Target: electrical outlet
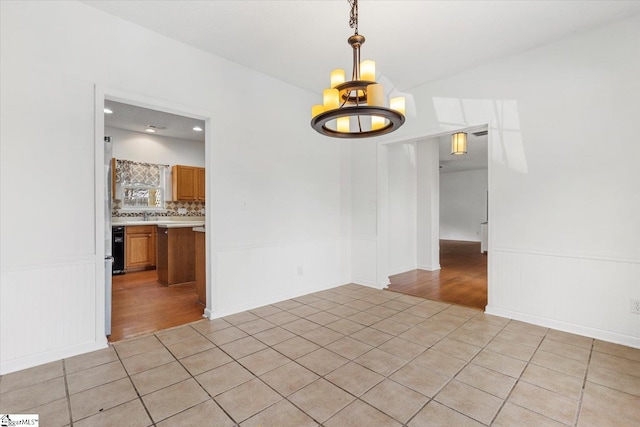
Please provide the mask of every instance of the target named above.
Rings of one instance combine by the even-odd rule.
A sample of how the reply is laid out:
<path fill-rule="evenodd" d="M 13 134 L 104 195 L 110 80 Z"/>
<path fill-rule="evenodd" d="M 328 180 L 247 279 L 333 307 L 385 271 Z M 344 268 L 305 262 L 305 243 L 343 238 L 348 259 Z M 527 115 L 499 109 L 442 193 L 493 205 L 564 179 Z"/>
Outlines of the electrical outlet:
<path fill-rule="evenodd" d="M 636 299 L 630 299 L 630 309 L 631 313 L 638 314 L 640 314 L 640 300 Z"/>

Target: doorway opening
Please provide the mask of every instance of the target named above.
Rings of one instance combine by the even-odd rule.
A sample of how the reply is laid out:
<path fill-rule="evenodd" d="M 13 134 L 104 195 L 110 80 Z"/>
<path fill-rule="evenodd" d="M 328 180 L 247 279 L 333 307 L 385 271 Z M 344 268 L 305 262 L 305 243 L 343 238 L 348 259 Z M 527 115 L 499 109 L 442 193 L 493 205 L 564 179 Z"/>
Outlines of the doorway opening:
<path fill-rule="evenodd" d="M 417 269 L 391 276 L 389 290 L 433 300 L 451 303 L 484 310 L 487 304 L 487 255 L 480 252 L 480 242 L 446 240 L 440 240 L 440 259 L 441 269 L 433 271 Z"/>
<path fill-rule="evenodd" d="M 488 132 L 486 128 L 469 130 L 467 155 L 451 156 L 451 135 L 442 135 L 413 144 L 432 144 L 428 146 L 416 146 L 416 174 L 418 181 L 427 179 L 430 184 L 416 184 L 415 204 L 419 207 L 416 217 L 416 229 L 419 235 L 415 238 L 416 246 L 428 247 L 421 252 L 418 248 L 416 269 L 391 270 L 389 290 L 460 305 L 482 309 L 487 306 L 487 272 L 488 184 Z M 425 221 L 425 215 L 429 218 L 430 225 L 419 224 Z M 428 147 L 429 152 L 421 157 L 419 153 L 427 151 L 423 147 Z M 393 239 L 393 226 L 390 222 L 390 235 Z M 394 180 L 389 177 L 390 186 Z M 390 169 L 389 174 L 395 173 Z"/>
<path fill-rule="evenodd" d="M 104 284 L 105 300 L 105 334 L 110 343 L 197 321 L 210 312 L 211 290 L 206 252 L 208 244 L 205 233 L 207 223 L 206 198 L 212 192 L 206 188 L 210 130 L 210 117 L 199 112 L 194 113 L 163 102 L 132 96 L 97 92 L 96 107 L 105 115 L 95 122 L 101 129 L 105 140 L 104 165 L 110 164 L 111 175 L 104 178 L 104 215 L 96 215 L 97 233 L 103 229 L 105 236 L 105 259 L 115 257 L 113 264 L 105 262 Z M 98 101 L 101 94 L 103 105 Z"/>

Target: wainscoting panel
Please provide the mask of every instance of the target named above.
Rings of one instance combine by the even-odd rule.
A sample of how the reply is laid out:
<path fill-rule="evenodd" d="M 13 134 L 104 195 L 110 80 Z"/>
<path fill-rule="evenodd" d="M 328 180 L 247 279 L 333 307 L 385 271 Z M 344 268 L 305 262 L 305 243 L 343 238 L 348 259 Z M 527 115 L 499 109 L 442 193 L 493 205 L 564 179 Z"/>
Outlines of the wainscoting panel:
<path fill-rule="evenodd" d="M 341 280 L 342 263 L 341 256 L 341 240 L 316 241 L 301 242 L 219 250 L 216 255 L 217 270 L 215 284 L 216 301 L 213 302 L 213 317 L 219 317 L 254 308 L 313 292 L 342 285 Z"/>
<path fill-rule="evenodd" d="M 377 239 L 354 239 L 352 241 L 352 281 L 357 284 L 374 287 L 377 287 Z"/>
<path fill-rule="evenodd" d="M 30 266 L 2 272 L 1 276 L 0 301 L 2 307 L 0 311 L 0 335 L 1 361 L 0 373 L 5 373 L 94 349 L 99 346 L 96 339 L 95 299 L 96 279 L 95 256 L 86 259 L 43 266 Z"/>
<path fill-rule="evenodd" d="M 631 314 L 630 299 L 640 299 L 640 263 L 622 260 L 599 259 L 551 254 L 530 253 L 505 250 L 493 250 L 489 257 L 492 273 L 489 289 L 489 303 L 486 312 L 592 337 L 640 348 L 640 314 Z"/>

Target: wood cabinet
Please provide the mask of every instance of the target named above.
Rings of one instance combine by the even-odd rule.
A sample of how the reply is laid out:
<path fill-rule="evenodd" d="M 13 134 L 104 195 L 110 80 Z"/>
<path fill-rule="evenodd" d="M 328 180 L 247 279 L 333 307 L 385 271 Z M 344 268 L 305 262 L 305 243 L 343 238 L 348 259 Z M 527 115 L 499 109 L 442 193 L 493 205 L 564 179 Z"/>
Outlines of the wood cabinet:
<path fill-rule="evenodd" d="M 172 166 L 172 179 L 173 199 L 176 201 L 205 201 L 205 169 L 198 167 L 179 165 Z"/>
<path fill-rule="evenodd" d="M 117 173 L 116 168 L 117 164 L 116 162 L 116 158 L 112 158 L 111 161 L 111 192 L 112 200 L 116 200 L 116 175 Z"/>
<path fill-rule="evenodd" d="M 206 241 L 204 232 L 194 232 L 195 236 L 195 268 L 196 292 L 198 296 L 198 302 L 201 304 L 206 306 Z"/>
<path fill-rule="evenodd" d="M 150 225 L 148 226 L 125 226 L 125 271 L 131 271 L 152 268 L 156 265 L 156 225 Z"/>
<path fill-rule="evenodd" d="M 157 263 L 158 281 L 165 285 L 173 285 L 195 281 L 195 237 L 191 227 L 171 228 L 159 227 L 157 235 L 158 245 Z"/>
<path fill-rule="evenodd" d="M 197 168 L 197 179 L 196 183 L 197 191 L 197 200 L 200 201 L 205 201 L 205 168 Z"/>

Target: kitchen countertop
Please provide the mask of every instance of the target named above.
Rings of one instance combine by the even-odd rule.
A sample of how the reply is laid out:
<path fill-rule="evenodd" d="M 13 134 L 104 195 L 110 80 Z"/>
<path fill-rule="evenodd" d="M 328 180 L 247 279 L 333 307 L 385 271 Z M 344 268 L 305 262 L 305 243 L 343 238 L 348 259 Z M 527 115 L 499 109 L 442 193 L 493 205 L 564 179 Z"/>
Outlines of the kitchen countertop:
<path fill-rule="evenodd" d="M 204 221 L 180 221 L 172 222 L 168 221 L 170 222 L 160 222 L 157 224 L 158 228 L 186 228 L 199 227 L 204 226 Z"/>
<path fill-rule="evenodd" d="M 151 225 L 155 225 L 161 228 L 203 227 L 205 223 L 204 218 L 197 218 L 187 217 L 183 219 L 182 218 L 162 217 L 152 217 L 146 221 L 140 218 L 132 217 L 127 218 L 112 218 L 112 226 L 128 226 Z"/>

